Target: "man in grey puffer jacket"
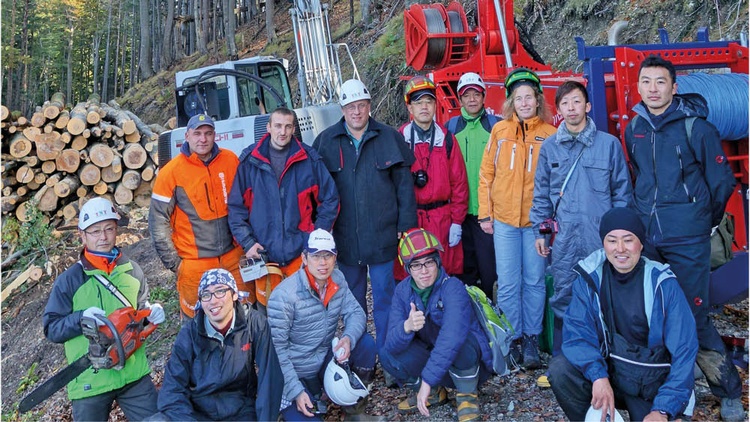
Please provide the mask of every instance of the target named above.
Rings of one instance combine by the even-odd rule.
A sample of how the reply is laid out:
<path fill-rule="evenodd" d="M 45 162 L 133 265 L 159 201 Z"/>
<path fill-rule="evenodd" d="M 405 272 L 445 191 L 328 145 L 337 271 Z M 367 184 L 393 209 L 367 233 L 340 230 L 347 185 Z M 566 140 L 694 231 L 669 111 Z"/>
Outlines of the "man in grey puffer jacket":
<path fill-rule="evenodd" d="M 321 420 L 324 415 L 317 411 L 322 389 L 322 382 L 327 363 L 336 355 L 339 363 L 349 359 L 349 364 L 365 385 L 370 383 L 374 374 L 376 350 L 374 338 L 366 332 L 366 315 L 351 292 L 343 275 L 335 266 L 337 250 L 332 235 L 325 230 L 317 229 L 311 233 L 305 250 L 302 255 L 303 267 L 277 286 L 269 297 L 267 313 L 273 341 L 284 377 L 284 390 L 281 406 L 284 419 L 288 421 L 307 420 Z M 366 396 L 352 406 L 343 408 L 348 415 L 363 413 L 366 402 Z M 335 349 L 331 345 L 341 318 L 345 326 Z"/>

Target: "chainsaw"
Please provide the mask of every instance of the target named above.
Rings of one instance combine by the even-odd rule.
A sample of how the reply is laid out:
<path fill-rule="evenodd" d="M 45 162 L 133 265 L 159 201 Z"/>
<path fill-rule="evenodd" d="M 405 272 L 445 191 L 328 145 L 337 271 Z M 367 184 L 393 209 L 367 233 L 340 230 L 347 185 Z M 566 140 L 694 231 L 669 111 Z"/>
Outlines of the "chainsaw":
<path fill-rule="evenodd" d="M 157 325 L 149 323 L 146 319 L 151 313 L 150 309 L 136 310 L 130 307 L 123 307 L 113 312 L 107 317 L 100 315 L 95 315 L 96 319 L 91 317 L 81 317 L 82 334 L 89 340 L 88 353 L 78 359 L 58 372 L 22 399 L 18 408 L 20 413 L 27 412 L 62 388 L 91 366 L 95 374 L 102 369 L 121 370 L 125 365 L 126 361 L 143 343 L 145 339 L 153 333 Z M 99 325 L 97 321 L 101 321 L 105 325 Z"/>

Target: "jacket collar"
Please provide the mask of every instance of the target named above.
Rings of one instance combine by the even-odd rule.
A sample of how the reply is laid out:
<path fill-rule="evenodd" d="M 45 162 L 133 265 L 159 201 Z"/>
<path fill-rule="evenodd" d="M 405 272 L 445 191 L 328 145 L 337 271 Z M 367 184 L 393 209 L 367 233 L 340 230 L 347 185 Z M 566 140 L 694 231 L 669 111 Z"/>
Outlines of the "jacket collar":
<path fill-rule="evenodd" d="M 569 131 L 565 123 L 561 123 L 557 130 L 556 137 L 556 142 L 557 144 L 574 141 L 582 143 L 585 147 L 590 147 L 594 142 L 597 129 L 595 123 L 588 115 L 586 118 L 586 127 L 574 137 Z"/>
<path fill-rule="evenodd" d="M 234 301 L 234 309 L 233 326 L 227 333 L 226 339 L 234 333 L 246 329 L 246 314 L 238 301 Z M 217 338 L 206 331 L 206 324 L 210 325 L 202 308 L 199 308 L 194 317 L 192 323 L 196 324 L 196 328 L 199 335 L 210 338 Z M 214 333 L 218 331 L 214 329 Z"/>

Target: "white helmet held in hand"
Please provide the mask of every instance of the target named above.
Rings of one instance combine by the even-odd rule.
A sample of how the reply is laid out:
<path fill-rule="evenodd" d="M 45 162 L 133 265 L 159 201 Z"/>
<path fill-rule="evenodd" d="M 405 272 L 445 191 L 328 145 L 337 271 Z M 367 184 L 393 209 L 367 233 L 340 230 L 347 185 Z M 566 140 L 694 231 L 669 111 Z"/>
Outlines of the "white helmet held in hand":
<path fill-rule="evenodd" d="M 80 208 L 78 228 L 81 230 L 85 230 L 92 225 L 102 221 L 111 220 L 119 220 L 120 218 L 112 203 L 106 199 L 101 197 L 97 197 L 89 200 Z"/>
<path fill-rule="evenodd" d="M 332 401 L 341 406 L 351 406 L 357 403 L 359 399 L 368 395 L 369 391 L 357 375 L 350 370 L 347 363 L 338 364 L 335 355 L 328 364 L 324 376 L 324 387 L 327 394 Z"/>
<path fill-rule="evenodd" d="M 588 408 L 585 418 L 585 422 L 598 422 L 602 420 L 601 417 L 603 408 L 601 409 L 594 409 L 593 405 Z M 615 414 L 613 418 L 609 413 L 605 419 L 608 422 L 624 422 L 624 420 L 620 414 L 619 411 L 615 410 Z"/>
<path fill-rule="evenodd" d="M 361 81 L 356 79 L 350 79 L 343 83 L 341 86 L 340 105 L 343 107 L 350 103 L 361 100 L 370 100 L 371 98 L 369 91 Z"/>
<path fill-rule="evenodd" d="M 476 73 L 472 72 L 467 72 L 461 76 L 458 82 L 457 91 L 458 95 L 461 96 L 464 94 L 467 89 L 471 88 L 475 89 L 481 93 L 485 93 L 486 87 L 480 75 Z"/>

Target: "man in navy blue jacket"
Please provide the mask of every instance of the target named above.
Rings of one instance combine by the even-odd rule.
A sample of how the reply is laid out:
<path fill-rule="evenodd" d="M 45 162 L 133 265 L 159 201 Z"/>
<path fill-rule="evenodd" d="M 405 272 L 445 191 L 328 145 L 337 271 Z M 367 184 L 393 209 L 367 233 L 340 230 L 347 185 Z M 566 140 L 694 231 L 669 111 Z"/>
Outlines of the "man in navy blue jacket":
<path fill-rule="evenodd" d="M 301 253 L 311 232 L 318 227 L 330 231 L 338 214 L 339 206 L 339 196 L 334 182 L 317 152 L 294 137 L 294 112 L 285 108 L 278 108 L 271 113 L 267 127 L 268 133 L 259 141 L 247 147 L 239 158 L 240 162 L 228 200 L 228 220 L 232 235 L 245 252 L 247 258 L 259 259 L 261 250 L 266 250 L 270 262 L 278 263 L 286 277 L 292 274 L 301 266 Z"/>
<path fill-rule="evenodd" d="M 715 127 L 705 120 L 709 113 L 705 99 L 697 94 L 676 95 L 677 89 L 675 69 L 671 62 L 656 56 L 650 56 L 643 61 L 639 73 L 638 90 L 643 100 L 632 109 L 638 114 L 626 128 L 625 139 L 635 178 L 634 197 L 635 209 L 647 229 L 646 255 L 669 264 L 684 292 L 694 316 L 700 345 L 697 362 L 705 374 L 712 393 L 723 400 L 721 413 L 723 420 L 744 420 L 744 412 L 739 399 L 742 393 L 740 378 L 731 360 L 727 356 L 724 345 L 709 316 L 710 238 L 712 229 L 721 222 L 726 204 L 737 183 L 721 146 L 719 134 Z"/>
<path fill-rule="evenodd" d="M 238 300 L 238 289 L 231 273 L 223 269 L 212 269 L 202 275 L 199 290 L 199 301 L 196 305 L 196 316 L 182 327 L 176 338 L 172 353 L 165 371 L 162 388 L 159 393 L 158 404 L 160 413 L 149 419 L 178 421 L 199 420 L 246 420 L 275 421 L 278 417 L 283 385 L 283 379 L 266 320 L 262 313 L 253 310 L 248 315 Z"/>
<path fill-rule="evenodd" d="M 604 248 L 594 252 L 574 267 L 579 276 L 574 282 L 571 302 L 564 317 L 562 353 L 549 363 L 551 388 L 570 421 L 584 420 L 590 405 L 602 412 L 602 422 L 608 412 L 615 421 L 615 407 L 628 409 L 630 420 L 659 421 L 675 420 L 684 413 L 693 414 L 689 405 L 694 386 L 693 367 L 698 348 L 694 322 L 688 306 L 674 275 L 666 265 L 641 257 L 645 229 L 635 213 L 627 208 L 613 208 L 603 215 L 599 231 Z M 641 353 L 626 354 L 634 349 Z"/>

